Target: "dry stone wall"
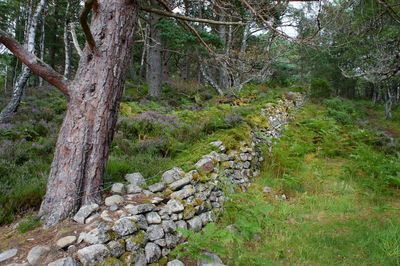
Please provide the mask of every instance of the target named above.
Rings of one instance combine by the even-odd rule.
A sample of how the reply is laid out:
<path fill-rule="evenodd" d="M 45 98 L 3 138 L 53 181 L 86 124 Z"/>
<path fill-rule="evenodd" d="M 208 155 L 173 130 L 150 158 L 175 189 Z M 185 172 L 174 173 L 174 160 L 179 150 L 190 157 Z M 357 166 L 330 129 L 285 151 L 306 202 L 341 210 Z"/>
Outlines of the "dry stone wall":
<path fill-rule="evenodd" d="M 184 265 L 181 261 L 175 260 L 168 262 L 168 255 L 175 246 L 185 241 L 183 237 L 176 230 L 180 228 L 199 231 L 208 223 L 214 221 L 221 213 L 226 196 L 222 188 L 245 189 L 259 172 L 260 165 L 263 160 L 260 147 L 262 144 L 271 147 L 275 138 L 279 138 L 285 125 L 289 122 L 296 108 L 302 105 L 304 101 L 304 95 L 296 93 L 288 93 L 285 99 L 279 100 L 276 104 L 269 103 L 261 110 L 260 115 L 266 119 L 267 125 L 257 126 L 253 129 L 248 143 L 242 142 L 237 150 L 227 150 L 221 140 L 210 143 L 217 150 L 203 156 L 195 165 L 195 170 L 186 172 L 179 168 L 175 167 L 163 173 L 160 183 L 153 184 L 144 189 L 146 182 L 144 177 L 139 173 L 128 174 L 125 178 L 127 183 L 115 183 L 111 189 L 112 196 L 107 197 L 103 206 L 92 204 L 83 206 L 73 218 L 76 223 L 87 224 L 84 231 L 76 236 L 66 236 L 56 242 L 57 246 L 67 251 L 66 256 L 47 265 L 53 266 L 98 265 L 146 265 L 158 262 L 162 264 L 173 265 Z M 34 258 L 40 261 L 40 256 Z"/>

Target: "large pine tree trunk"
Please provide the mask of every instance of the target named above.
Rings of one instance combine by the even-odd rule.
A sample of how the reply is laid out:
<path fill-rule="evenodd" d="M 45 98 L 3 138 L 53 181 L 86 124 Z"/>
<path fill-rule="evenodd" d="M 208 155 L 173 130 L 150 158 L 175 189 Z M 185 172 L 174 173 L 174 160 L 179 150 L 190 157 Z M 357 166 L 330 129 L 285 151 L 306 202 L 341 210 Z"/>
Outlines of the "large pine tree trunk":
<path fill-rule="evenodd" d="M 159 98 L 161 95 L 162 64 L 161 63 L 162 58 L 161 49 L 161 42 L 160 29 L 156 26 L 161 17 L 157 14 L 149 14 L 149 23 L 150 29 L 149 42 L 148 65 L 147 77 L 147 81 L 149 84 L 149 96 L 153 98 Z M 153 5 L 156 1 L 152 1 Z"/>
<path fill-rule="evenodd" d="M 91 25 L 91 29 L 96 43 L 94 54 L 86 47 L 80 61 L 75 79 L 71 84 L 68 108 L 59 136 L 48 182 L 47 192 L 39 212 L 46 217 L 46 225 L 51 226 L 72 214 L 83 204 L 99 201 L 101 196 L 101 187 L 106 163 L 113 134 L 113 129 L 116 122 L 120 99 L 123 91 L 123 85 L 131 56 L 132 47 L 137 15 L 137 0 L 98 0 L 98 9 L 94 12 Z"/>

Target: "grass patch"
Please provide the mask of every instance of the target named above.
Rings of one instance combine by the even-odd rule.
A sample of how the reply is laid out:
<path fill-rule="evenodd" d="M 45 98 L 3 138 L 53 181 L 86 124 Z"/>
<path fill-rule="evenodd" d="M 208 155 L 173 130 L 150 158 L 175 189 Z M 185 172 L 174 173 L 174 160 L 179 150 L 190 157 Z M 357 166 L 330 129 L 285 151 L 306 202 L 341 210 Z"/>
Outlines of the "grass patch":
<path fill-rule="evenodd" d="M 231 200 L 226 203 L 224 213 L 219 222 L 199 233 L 187 233 L 190 241 L 176 254 L 184 256 L 187 250 L 194 257 L 199 256 L 192 247 L 192 241 L 196 240 L 196 250 L 210 250 L 221 256 L 228 265 L 400 265 L 400 242 L 399 185 L 390 177 L 399 172 L 398 163 L 399 159 L 395 152 L 388 152 L 375 145 L 379 134 L 355 123 L 349 124 L 334 118 L 324 106 L 308 104 L 273 149 L 272 153 L 266 158 L 262 173 L 256 182 L 252 184 L 247 192 L 231 195 Z M 235 234 L 221 234 L 222 242 L 215 244 L 214 232 L 231 232 L 233 227 Z M 265 186 L 272 187 L 272 192 L 266 193 L 262 191 Z"/>

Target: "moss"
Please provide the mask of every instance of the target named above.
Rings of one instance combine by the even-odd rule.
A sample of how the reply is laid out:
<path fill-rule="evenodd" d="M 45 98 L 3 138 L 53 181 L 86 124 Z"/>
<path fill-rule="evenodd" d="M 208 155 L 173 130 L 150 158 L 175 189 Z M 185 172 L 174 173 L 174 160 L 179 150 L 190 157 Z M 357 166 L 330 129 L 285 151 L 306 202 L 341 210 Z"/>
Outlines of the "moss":
<path fill-rule="evenodd" d="M 130 265 L 134 262 L 135 256 L 133 253 L 129 252 L 127 252 L 123 253 L 120 257 L 120 261 L 122 261 L 124 265 Z"/>
<path fill-rule="evenodd" d="M 106 258 L 101 262 L 94 265 L 98 266 L 122 266 L 123 264 L 124 263 L 120 260 L 114 257 L 108 257 Z"/>
<path fill-rule="evenodd" d="M 137 232 L 135 236 L 128 238 L 130 241 L 134 243 L 140 245 L 138 244 L 142 244 L 145 240 L 145 235 L 144 231 L 140 230 L 142 231 Z"/>
<path fill-rule="evenodd" d="M 195 215 L 196 209 L 195 211 L 194 205 L 190 204 L 188 204 L 185 208 L 183 212 L 183 218 L 186 220 L 191 218 Z"/>
<path fill-rule="evenodd" d="M 112 230 L 108 230 L 107 233 L 109 237 L 109 239 L 114 240 L 114 239 L 118 239 L 119 237 L 119 235 L 115 232 Z"/>

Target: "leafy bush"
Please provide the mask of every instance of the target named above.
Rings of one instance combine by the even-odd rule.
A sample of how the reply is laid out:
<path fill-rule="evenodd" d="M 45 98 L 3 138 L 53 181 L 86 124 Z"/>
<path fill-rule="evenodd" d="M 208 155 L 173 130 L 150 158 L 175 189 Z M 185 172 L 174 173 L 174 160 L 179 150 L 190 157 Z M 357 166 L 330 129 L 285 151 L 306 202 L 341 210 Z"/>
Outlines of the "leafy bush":
<path fill-rule="evenodd" d="M 328 80 L 321 78 L 314 78 L 311 80 L 311 84 L 310 88 L 311 92 L 311 96 L 317 98 L 326 98 L 330 97 L 332 93 L 332 89 L 330 85 Z"/>
<path fill-rule="evenodd" d="M 344 100 L 339 98 L 331 98 L 333 99 L 328 99 L 324 101 L 324 103 L 328 108 L 327 107 L 328 113 L 328 115 L 333 118 L 337 121 L 343 124 L 350 124 L 355 122 L 361 115 L 359 111 L 357 109 L 354 104 L 349 101 Z"/>

